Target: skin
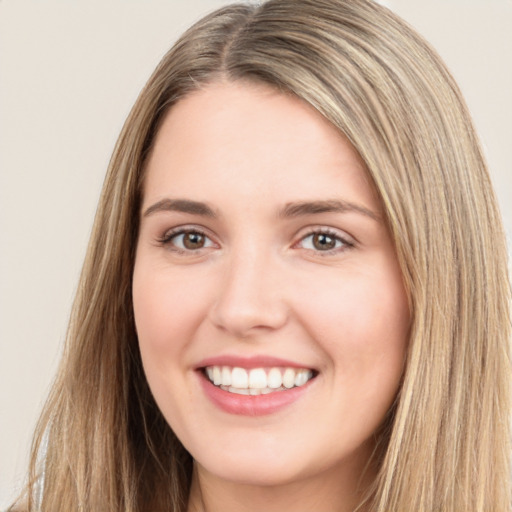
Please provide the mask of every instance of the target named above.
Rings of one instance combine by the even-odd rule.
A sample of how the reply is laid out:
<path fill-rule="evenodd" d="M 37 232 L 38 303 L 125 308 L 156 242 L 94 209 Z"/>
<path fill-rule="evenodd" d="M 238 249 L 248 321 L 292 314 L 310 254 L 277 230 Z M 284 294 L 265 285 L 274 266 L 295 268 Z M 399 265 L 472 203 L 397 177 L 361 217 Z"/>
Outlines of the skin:
<path fill-rule="evenodd" d="M 382 217 L 380 204 L 368 179 L 363 161 L 346 139 L 316 111 L 298 99 L 261 85 L 226 82 L 211 84 L 179 101 L 168 113 L 158 133 L 147 165 L 133 283 L 135 319 L 146 377 L 162 413 L 195 460 L 189 511 L 352 511 L 375 473 L 364 470 L 374 446 L 374 435 L 395 398 L 402 374 L 410 320 L 405 291 L 391 238 Z M 244 357 L 262 355 L 283 358 L 319 372 L 298 400 L 272 414 L 253 416 L 231 414 L 219 409 L 204 393 L 196 365 L 205 358 L 227 354 Z M 314 213 L 307 208 L 296 209 L 295 215 L 285 215 L 286 204 L 337 200 L 349 208 Z M 205 203 L 216 216 L 200 211 L 174 211 L 165 200 L 181 199 Z M 203 232 L 202 247 L 187 249 L 182 230 Z M 333 249 L 315 243 L 312 233 L 327 232 Z"/>

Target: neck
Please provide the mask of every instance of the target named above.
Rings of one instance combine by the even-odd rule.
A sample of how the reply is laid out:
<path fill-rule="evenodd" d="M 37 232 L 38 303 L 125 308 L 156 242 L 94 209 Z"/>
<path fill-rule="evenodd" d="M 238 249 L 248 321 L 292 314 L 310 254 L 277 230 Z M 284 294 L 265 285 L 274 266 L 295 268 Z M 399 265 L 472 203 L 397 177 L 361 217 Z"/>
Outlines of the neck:
<path fill-rule="evenodd" d="M 364 512 L 368 509 L 360 505 L 365 492 L 376 475 L 370 470 L 364 472 L 351 470 L 347 475 L 341 471 L 321 473 L 312 478 L 276 485 L 254 485 L 227 481 L 209 473 L 194 461 L 194 468 L 188 508 L 186 512 L 259 512 L 263 509 L 267 512 L 309 512 L 313 510 L 317 512 Z"/>

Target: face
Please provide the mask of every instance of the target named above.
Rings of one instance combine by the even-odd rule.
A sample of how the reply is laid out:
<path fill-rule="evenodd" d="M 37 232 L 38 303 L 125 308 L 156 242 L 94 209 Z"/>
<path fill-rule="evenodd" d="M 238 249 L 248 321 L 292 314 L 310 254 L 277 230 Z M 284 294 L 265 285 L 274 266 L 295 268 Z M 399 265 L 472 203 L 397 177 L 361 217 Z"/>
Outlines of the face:
<path fill-rule="evenodd" d="M 159 131 L 147 166 L 133 284 L 134 313 L 144 368 L 153 395 L 167 421 L 204 473 L 239 483 L 276 484 L 307 479 L 320 474 L 337 475 L 365 464 L 372 447 L 371 439 L 392 404 L 401 379 L 410 318 L 399 266 L 378 200 L 369 181 L 362 160 L 345 138 L 310 106 L 259 84 L 212 84 L 180 101 L 167 115 Z"/>

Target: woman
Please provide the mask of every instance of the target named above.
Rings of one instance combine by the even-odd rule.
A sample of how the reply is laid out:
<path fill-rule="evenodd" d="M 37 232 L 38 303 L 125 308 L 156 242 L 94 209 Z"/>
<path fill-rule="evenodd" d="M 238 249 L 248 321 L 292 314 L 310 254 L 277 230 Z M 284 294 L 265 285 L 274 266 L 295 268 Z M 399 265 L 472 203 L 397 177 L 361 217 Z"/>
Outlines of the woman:
<path fill-rule="evenodd" d="M 57 380 L 38 427 L 31 468 L 27 510 L 36 510 L 38 485 L 42 490 L 41 510 L 264 510 L 479 511 L 510 510 L 509 290 L 504 236 L 488 176 L 467 110 L 451 77 L 430 47 L 390 12 L 366 0 L 271 0 L 259 6 L 236 6 L 220 9 L 191 28 L 161 62 L 138 99 L 121 133 L 106 179 L 72 317 L 66 349 Z M 36 460 L 44 437 L 48 444 L 40 474 Z"/>

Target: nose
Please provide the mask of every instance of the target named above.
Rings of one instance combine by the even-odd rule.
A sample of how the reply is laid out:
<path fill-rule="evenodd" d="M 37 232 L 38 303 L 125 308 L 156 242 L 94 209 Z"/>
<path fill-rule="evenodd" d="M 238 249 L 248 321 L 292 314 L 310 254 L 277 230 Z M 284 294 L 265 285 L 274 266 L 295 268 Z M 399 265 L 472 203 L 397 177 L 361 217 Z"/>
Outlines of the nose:
<path fill-rule="evenodd" d="M 226 263 L 225 271 L 220 278 L 220 284 L 217 296 L 210 313 L 210 318 L 216 327 L 227 332 L 240 339 L 267 332 L 274 331 L 285 325 L 288 319 L 288 309 L 284 296 L 281 280 L 282 273 L 271 257 L 266 256 L 257 250 L 238 254 Z"/>

